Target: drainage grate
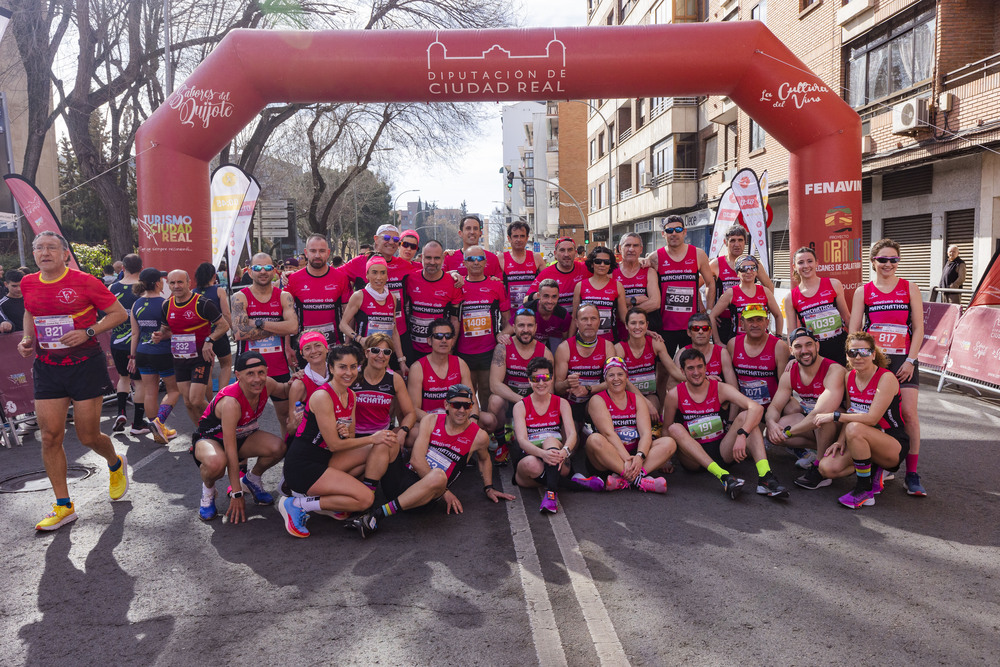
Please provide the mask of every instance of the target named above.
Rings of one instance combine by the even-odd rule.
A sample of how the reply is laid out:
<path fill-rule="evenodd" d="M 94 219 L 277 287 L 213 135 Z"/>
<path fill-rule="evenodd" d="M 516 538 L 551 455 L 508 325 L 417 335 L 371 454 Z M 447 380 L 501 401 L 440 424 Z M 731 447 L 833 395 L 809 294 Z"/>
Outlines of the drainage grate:
<path fill-rule="evenodd" d="M 13 475 L 0 480 L 0 493 L 19 493 L 46 490 L 52 488 L 44 469 L 35 471 Z M 72 465 L 67 468 L 67 480 L 70 484 L 87 478 L 95 473 L 95 469 L 88 466 Z"/>

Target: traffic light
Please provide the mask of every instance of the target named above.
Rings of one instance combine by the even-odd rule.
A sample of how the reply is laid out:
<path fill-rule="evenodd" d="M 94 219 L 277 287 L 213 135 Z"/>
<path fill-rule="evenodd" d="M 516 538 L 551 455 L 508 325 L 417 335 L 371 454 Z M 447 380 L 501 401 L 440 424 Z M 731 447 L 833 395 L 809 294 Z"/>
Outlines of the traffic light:
<path fill-rule="evenodd" d="M 506 177 L 507 181 L 506 184 L 508 189 L 513 189 L 514 173 L 509 170 L 506 173 Z"/>

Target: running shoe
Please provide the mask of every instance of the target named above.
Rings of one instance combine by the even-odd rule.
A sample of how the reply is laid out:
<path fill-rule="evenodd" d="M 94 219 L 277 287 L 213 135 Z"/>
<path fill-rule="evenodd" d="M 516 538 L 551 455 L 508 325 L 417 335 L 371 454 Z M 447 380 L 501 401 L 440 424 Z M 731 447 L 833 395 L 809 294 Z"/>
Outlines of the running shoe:
<path fill-rule="evenodd" d="M 120 414 L 116 416 L 113 426 L 113 432 L 123 432 L 127 423 L 127 418 L 125 414 Z"/>
<path fill-rule="evenodd" d="M 272 495 L 267 492 L 259 485 L 249 480 L 246 475 L 241 473 L 240 478 L 240 483 L 243 491 L 249 493 L 253 496 L 254 500 L 257 505 L 270 505 L 274 503 L 274 499 Z"/>
<path fill-rule="evenodd" d="M 905 476 L 905 483 L 907 490 L 907 494 L 916 497 L 926 497 L 927 494 L 924 488 L 921 484 L 919 475 L 915 472 L 907 472 Z"/>
<path fill-rule="evenodd" d="M 377 520 L 372 512 L 366 512 L 347 523 L 345 527 L 354 529 L 358 531 L 363 540 L 375 532 L 378 528 Z"/>
<path fill-rule="evenodd" d="M 884 475 L 884 470 L 875 464 L 872 469 L 872 490 L 875 495 L 880 495 L 884 488 L 884 483 L 883 479 Z"/>
<path fill-rule="evenodd" d="M 541 502 L 539 510 L 541 513 L 547 512 L 553 514 L 557 513 L 557 493 L 554 491 L 546 491 Z"/>
<path fill-rule="evenodd" d="M 77 520 L 78 516 L 75 512 L 75 508 L 72 504 L 65 506 L 57 504 L 53 504 L 53 511 L 36 524 L 35 529 L 39 531 L 52 531 L 57 529 L 66 524 Z"/>
<path fill-rule="evenodd" d="M 118 456 L 120 463 L 119 468 L 114 471 L 110 471 L 109 492 L 111 500 L 117 500 L 123 497 L 129 488 L 129 477 L 128 466 L 126 456 L 123 454 Z"/>
<path fill-rule="evenodd" d="M 500 442 L 493 454 L 493 462 L 495 466 L 504 467 L 509 463 L 510 455 L 508 445 L 504 442 Z"/>
<path fill-rule="evenodd" d="M 651 493 L 665 494 L 667 490 L 667 483 L 664 477 L 653 477 L 648 475 L 641 478 L 639 482 L 638 488 L 644 492 Z"/>
<path fill-rule="evenodd" d="M 169 444 L 169 435 L 163 423 L 157 418 L 155 418 L 150 424 L 154 441 L 160 444 Z"/>
<path fill-rule="evenodd" d="M 203 493 L 200 504 L 199 511 L 199 518 L 203 521 L 209 521 L 213 519 L 217 516 L 216 497 L 216 492 L 214 488 L 209 496 Z"/>
<path fill-rule="evenodd" d="M 305 538 L 311 535 L 305 524 L 309 517 L 308 513 L 294 504 L 294 499 L 289 497 L 279 497 L 278 509 L 283 519 L 285 528 L 288 533 L 294 537 Z"/>
<path fill-rule="evenodd" d="M 151 430 L 149 426 L 149 422 L 144 420 L 142 424 L 138 426 L 134 424 L 130 427 L 128 431 L 130 435 L 139 436 L 151 433 Z"/>
<path fill-rule="evenodd" d="M 797 459 L 795 464 L 798 468 L 807 469 L 812 466 L 817 457 L 816 451 L 812 450 L 795 449 L 797 450 L 792 450 L 796 453 Z"/>
<path fill-rule="evenodd" d="M 758 479 L 757 494 L 766 495 L 773 498 L 787 498 L 789 494 L 786 488 L 780 485 L 772 471 L 768 471 L 764 476 Z"/>
<path fill-rule="evenodd" d="M 592 491 L 603 491 L 605 488 L 605 482 L 598 476 L 594 476 L 586 477 L 580 473 L 576 473 L 571 477 L 571 481 L 583 488 Z"/>
<path fill-rule="evenodd" d="M 851 509 L 857 509 L 863 506 L 873 506 L 875 502 L 874 494 L 873 490 L 860 490 L 856 489 L 838 498 L 838 501 L 844 506 Z"/>
<path fill-rule="evenodd" d="M 811 465 L 804 474 L 794 480 L 794 484 L 806 489 L 813 490 L 827 486 L 832 485 L 832 480 L 824 477 L 819 471 L 817 466 Z"/>
<path fill-rule="evenodd" d="M 720 479 L 720 481 L 723 485 L 724 489 L 724 493 L 734 500 L 738 498 L 742 492 L 745 481 L 730 474 L 725 474 Z"/>
<path fill-rule="evenodd" d="M 619 475 L 613 473 L 609 475 L 605 484 L 604 489 L 607 491 L 613 491 L 627 489 L 630 487 L 629 482 Z"/>

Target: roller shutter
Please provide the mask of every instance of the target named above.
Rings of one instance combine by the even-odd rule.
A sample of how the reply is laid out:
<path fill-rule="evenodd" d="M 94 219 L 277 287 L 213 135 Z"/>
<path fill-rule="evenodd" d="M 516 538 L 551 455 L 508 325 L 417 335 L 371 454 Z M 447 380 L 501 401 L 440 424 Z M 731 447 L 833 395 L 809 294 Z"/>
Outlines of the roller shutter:
<path fill-rule="evenodd" d="M 770 232 L 771 270 L 770 276 L 776 287 L 790 288 L 790 267 L 789 230 L 778 230 Z"/>
<path fill-rule="evenodd" d="M 931 283 L 931 214 L 885 219 L 883 223 L 884 236 L 893 240 L 901 246 L 901 260 L 897 269 L 897 276 L 915 283 L 922 289 L 928 290 Z"/>
<path fill-rule="evenodd" d="M 965 210 L 951 211 L 946 212 L 945 251 L 945 256 L 941 260 L 941 267 L 947 262 L 947 248 L 952 245 L 958 246 L 960 257 L 966 261 L 966 281 L 963 288 L 975 288 L 974 277 L 973 253 L 975 232 L 975 209 L 966 209 Z M 967 306 L 970 299 L 970 295 L 962 295 L 962 304 Z"/>

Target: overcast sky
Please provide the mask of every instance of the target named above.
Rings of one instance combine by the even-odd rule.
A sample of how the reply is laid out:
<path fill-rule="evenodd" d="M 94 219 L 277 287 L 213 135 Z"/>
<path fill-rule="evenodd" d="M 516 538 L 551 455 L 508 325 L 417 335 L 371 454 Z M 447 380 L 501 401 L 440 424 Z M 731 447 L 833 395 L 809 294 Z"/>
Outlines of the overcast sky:
<path fill-rule="evenodd" d="M 473 139 L 458 155 L 446 161 L 427 163 L 389 163 L 390 173 L 386 175 L 394 183 L 393 198 L 407 190 L 417 189 L 421 192 L 405 193 L 399 199 L 397 208 L 404 208 L 406 201 L 416 201 L 418 197 L 425 201 L 436 202 L 439 208 L 458 208 L 464 199 L 470 211 L 488 215 L 502 198 L 504 185 L 499 170 L 502 164 L 501 109 L 504 103 L 484 103 L 489 110 L 490 118 L 482 127 L 481 134 Z M 523 25 L 527 27 L 558 26 L 586 26 L 586 0 L 528 0 L 522 4 Z"/>

